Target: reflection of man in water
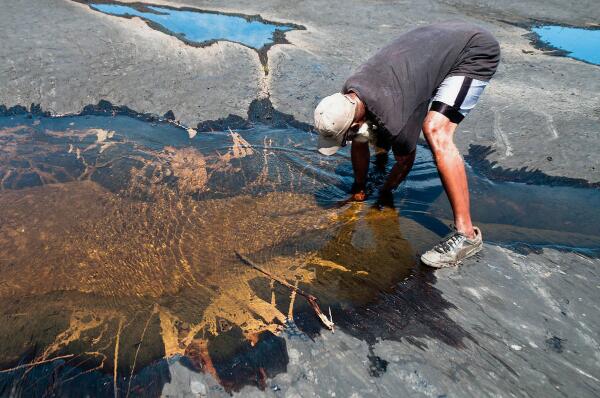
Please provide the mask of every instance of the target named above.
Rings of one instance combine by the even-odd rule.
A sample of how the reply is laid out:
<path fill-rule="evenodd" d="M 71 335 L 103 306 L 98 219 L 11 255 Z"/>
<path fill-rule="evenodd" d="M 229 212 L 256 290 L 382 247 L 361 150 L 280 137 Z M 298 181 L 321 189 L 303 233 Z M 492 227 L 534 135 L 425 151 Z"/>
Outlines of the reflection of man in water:
<path fill-rule="evenodd" d="M 308 266 L 316 265 L 318 275 L 314 283 L 323 286 L 323 292 L 318 290 L 321 301 L 331 295 L 331 301 L 351 301 L 355 304 L 364 304 L 375 297 L 379 292 L 387 290 L 412 272 L 414 265 L 414 251 L 409 241 L 404 238 L 397 209 L 386 208 L 379 211 L 371 207 L 366 208 L 357 203 L 353 203 L 340 214 L 336 234 L 318 252 L 317 256 L 308 262 Z M 331 267 L 327 264 L 335 264 L 340 267 Z"/>
<path fill-rule="evenodd" d="M 351 154 L 355 180 L 352 189 L 352 200 L 361 201 L 366 199 L 366 182 L 370 159 L 369 143 L 373 144 L 379 152 L 393 150 L 396 162 L 387 180 L 380 189 L 379 200 L 385 203 L 391 197 L 391 193 L 405 178 L 412 167 L 415 157 L 417 140 L 422 129 L 433 153 L 440 176 L 454 213 L 455 230 L 432 249 L 421 256 L 422 261 L 430 266 L 443 267 L 454 265 L 482 249 L 482 232 L 471 224 L 468 187 L 463 160 L 453 142 L 453 135 L 458 125 L 473 107 L 496 70 L 500 56 L 499 44 L 489 32 L 475 25 L 458 21 L 453 21 L 425 26 L 405 33 L 383 48 L 360 67 L 346 82 L 341 92 L 322 99 L 315 111 L 315 126 L 320 131 L 319 152 L 330 156 L 348 141 L 352 141 Z"/>

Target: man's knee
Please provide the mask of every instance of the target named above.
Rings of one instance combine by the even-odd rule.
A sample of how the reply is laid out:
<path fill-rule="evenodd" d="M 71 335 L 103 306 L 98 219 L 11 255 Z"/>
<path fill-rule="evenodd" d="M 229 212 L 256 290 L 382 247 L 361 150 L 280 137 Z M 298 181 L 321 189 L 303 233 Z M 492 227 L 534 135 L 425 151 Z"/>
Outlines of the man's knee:
<path fill-rule="evenodd" d="M 453 135 L 456 125 L 450 123 L 448 119 L 442 115 L 433 115 L 429 114 L 424 121 L 422 127 L 423 133 L 433 151 L 444 150 L 454 146 L 453 141 Z"/>

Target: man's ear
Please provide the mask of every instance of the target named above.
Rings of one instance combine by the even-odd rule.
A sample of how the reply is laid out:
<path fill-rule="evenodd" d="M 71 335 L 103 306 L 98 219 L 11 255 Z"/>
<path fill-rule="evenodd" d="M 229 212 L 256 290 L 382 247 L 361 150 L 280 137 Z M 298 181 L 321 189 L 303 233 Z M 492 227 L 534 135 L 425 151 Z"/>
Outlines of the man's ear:
<path fill-rule="evenodd" d="M 364 107 L 360 101 L 355 108 L 355 112 L 354 117 L 355 122 L 353 123 L 359 123 L 357 124 L 361 125 L 366 122 L 366 113 Z"/>

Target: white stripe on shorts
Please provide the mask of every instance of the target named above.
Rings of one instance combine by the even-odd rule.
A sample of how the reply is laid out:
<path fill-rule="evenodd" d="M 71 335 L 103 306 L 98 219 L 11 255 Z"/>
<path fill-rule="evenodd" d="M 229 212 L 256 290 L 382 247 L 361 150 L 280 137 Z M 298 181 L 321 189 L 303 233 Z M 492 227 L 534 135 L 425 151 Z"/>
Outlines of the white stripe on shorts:
<path fill-rule="evenodd" d="M 464 76 L 450 76 L 445 78 L 438 88 L 432 101 L 438 101 L 450 106 L 455 106 L 457 98 L 465 81 L 466 77 Z M 475 79 L 471 79 L 470 86 L 461 104 L 459 104 L 459 112 L 466 117 L 470 110 L 473 109 L 488 82 Z"/>

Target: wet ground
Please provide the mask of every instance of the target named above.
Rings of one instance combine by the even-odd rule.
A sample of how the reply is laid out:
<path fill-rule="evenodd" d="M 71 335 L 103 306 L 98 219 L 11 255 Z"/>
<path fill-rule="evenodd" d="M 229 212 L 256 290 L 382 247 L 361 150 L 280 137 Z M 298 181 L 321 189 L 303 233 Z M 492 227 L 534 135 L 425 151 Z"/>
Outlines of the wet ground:
<path fill-rule="evenodd" d="M 67 395 L 91 394 L 154 395 L 161 393 L 170 375 L 166 361 L 176 359 L 193 374 L 209 374 L 221 391 L 234 392 L 249 384 L 263 390 L 271 378 L 287 372 L 289 353 L 284 336 L 310 340 L 325 331 L 304 299 L 236 259 L 235 251 L 242 252 L 277 276 L 317 296 L 323 308 L 330 309 L 339 331 L 369 343 L 398 338 L 398 332 L 374 321 L 368 311 L 397 318 L 389 323 L 401 323 L 406 314 L 396 314 L 399 299 L 410 307 L 425 305 L 451 306 L 439 295 L 427 293 L 434 274 L 417 266 L 417 255 L 449 231 L 447 223 L 452 216 L 429 151 L 421 146 L 413 172 L 388 206 L 376 206 L 376 190 L 390 164 L 372 170 L 372 198 L 367 203 L 342 205 L 352 181 L 347 152 L 324 160 L 315 150 L 315 134 L 298 128 L 251 124 L 239 130 L 201 132 L 142 117 L 91 115 L 56 117 L 26 114 L 0 117 L 0 229 L 3 311 L 1 334 L 3 358 L 0 391 L 29 395 L 48 393 Z M 488 241 L 523 252 L 552 248 L 593 257 L 600 255 L 600 215 L 593 210 L 600 201 L 599 189 L 492 182 L 469 168 L 475 215 Z M 387 362 L 371 352 L 366 356 L 373 377 L 385 372 Z M 459 345 L 464 333 L 458 328 L 440 334 L 446 344 Z M 454 322 L 446 317 L 444 329 Z"/>

